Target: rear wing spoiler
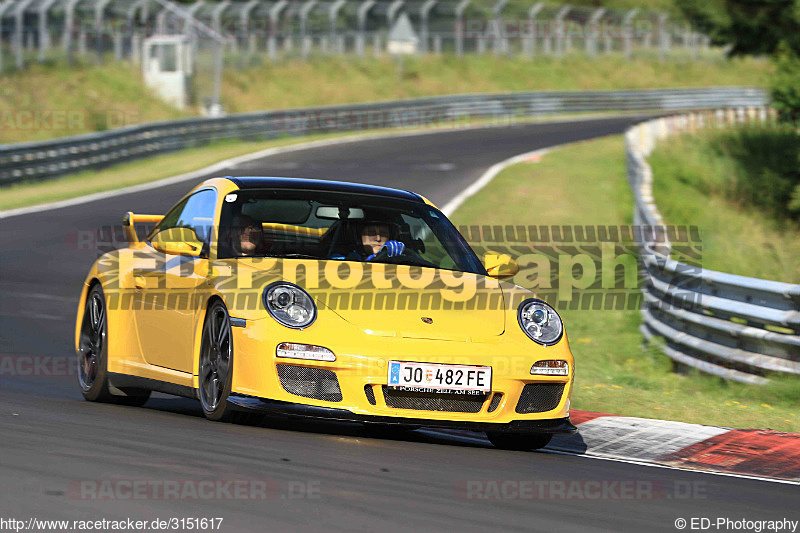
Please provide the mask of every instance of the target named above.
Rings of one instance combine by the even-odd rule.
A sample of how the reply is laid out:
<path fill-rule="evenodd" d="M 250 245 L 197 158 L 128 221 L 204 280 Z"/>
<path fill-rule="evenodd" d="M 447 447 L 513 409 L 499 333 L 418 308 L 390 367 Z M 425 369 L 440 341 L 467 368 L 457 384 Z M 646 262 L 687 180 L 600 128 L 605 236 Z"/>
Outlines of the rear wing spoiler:
<path fill-rule="evenodd" d="M 163 215 L 155 215 L 135 214 L 132 212 L 127 212 L 123 218 L 122 223 L 129 243 L 134 243 L 139 242 L 135 229 L 135 224 L 140 223 L 148 223 L 157 224 L 163 219 Z"/>

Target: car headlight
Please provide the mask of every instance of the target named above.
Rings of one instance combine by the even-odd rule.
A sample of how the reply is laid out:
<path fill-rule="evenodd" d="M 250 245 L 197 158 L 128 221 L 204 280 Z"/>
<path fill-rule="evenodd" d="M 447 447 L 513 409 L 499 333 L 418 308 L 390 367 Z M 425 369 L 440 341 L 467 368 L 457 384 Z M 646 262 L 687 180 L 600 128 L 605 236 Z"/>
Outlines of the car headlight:
<path fill-rule="evenodd" d="M 563 324 L 557 312 L 549 304 L 537 299 L 529 299 L 522 302 L 518 309 L 518 321 L 522 329 L 531 339 L 540 344 L 547 346 L 555 344 L 560 340 L 563 334 Z"/>
<path fill-rule="evenodd" d="M 308 327 L 315 321 L 317 313 L 316 307 L 311 297 L 302 288 L 287 282 L 275 282 L 266 287 L 263 296 L 263 302 L 266 309 L 273 318 L 283 325 L 291 328 L 300 329 Z"/>

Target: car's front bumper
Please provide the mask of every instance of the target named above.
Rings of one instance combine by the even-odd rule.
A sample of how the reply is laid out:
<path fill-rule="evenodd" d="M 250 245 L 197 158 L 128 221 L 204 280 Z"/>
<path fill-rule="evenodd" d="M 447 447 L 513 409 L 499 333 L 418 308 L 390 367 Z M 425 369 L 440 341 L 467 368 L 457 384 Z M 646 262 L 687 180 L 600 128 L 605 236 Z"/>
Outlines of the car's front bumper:
<path fill-rule="evenodd" d="M 229 402 L 244 409 L 278 415 L 301 418 L 324 419 L 338 421 L 349 421 L 395 425 L 458 429 L 474 431 L 488 431 L 518 433 L 541 433 L 554 434 L 575 432 L 576 428 L 570 421 L 569 417 L 555 419 L 535 420 L 516 420 L 506 423 L 475 422 L 466 420 L 447 420 L 424 418 L 413 418 L 357 414 L 345 409 L 310 405 L 273 400 L 234 394 L 229 397 Z"/>
<path fill-rule="evenodd" d="M 301 331 L 291 331 L 270 319 L 247 321 L 246 326 L 233 328 L 234 355 L 232 393 L 239 398 L 256 398 L 241 402 L 260 409 L 267 403 L 275 410 L 285 409 L 285 405 L 296 405 L 293 415 L 303 410 L 327 418 L 445 427 L 515 429 L 542 431 L 547 428 L 569 428 L 560 424 L 569 418 L 569 400 L 573 386 L 574 361 L 565 337 L 558 345 L 546 347 L 536 345 L 518 327 L 496 337 L 471 338 L 469 342 L 461 342 L 386 335 L 360 330 L 341 320 L 317 320 L 313 328 Z M 479 403 L 461 402 L 449 408 L 436 404 L 439 398 L 418 409 L 413 402 L 402 405 L 388 401 L 386 394 L 388 364 L 391 360 L 487 366 L 493 367 L 491 390 Z M 335 373 L 340 394 L 337 401 L 290 393 L 277 372 L 281 366 L 300 367 Z M 275 350 L 279 342 L 305 343 L 328 348 L 337 355 L 333 362 L 277 358 Z M 549 387 L 560 390 L 540 409 L 528 410 L 519 408 L 522 395 L 527 384 L 543 390 Z M 532 362 L 544 359 L 560 359 L 569 362 L 569 376 L 530 375 Z M 442 401 L 456 397 L 441 394 Z"/>

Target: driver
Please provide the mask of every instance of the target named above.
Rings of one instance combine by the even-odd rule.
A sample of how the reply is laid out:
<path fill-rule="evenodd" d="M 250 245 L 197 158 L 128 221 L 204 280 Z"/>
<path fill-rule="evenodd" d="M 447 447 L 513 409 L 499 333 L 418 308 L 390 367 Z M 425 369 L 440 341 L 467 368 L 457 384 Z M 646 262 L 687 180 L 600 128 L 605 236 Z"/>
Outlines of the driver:
<path fill-rule="evenodd" d="M 394 257 L 403 254 L 405 246 L 402 242 L 391 239 L 391 229 L 388 224 L 380 223 L 373 223 L 362 226 L 361 234 L 361 243 L 366 254 L 365 261 L 371 261 L 380 251 L 384 249 L 388 252 L 388 257 Z"/>
<path fill-rule="evenodd" d="M 361 225 L 356 230 L 355 238 L 357 243 L 355 248 L 345 255 L 341 254 L 334 255 L 329 258 L 351 261 L 371 261 L 380 253 L 385 253 L 387 257 L 395 257 L 401 255 L 405 252 L 405 246 L 402 242 L 393 239 L 392 230 L 393 226 L 386 222 L 378 221 L 376 222 L 367 222 Z"/>

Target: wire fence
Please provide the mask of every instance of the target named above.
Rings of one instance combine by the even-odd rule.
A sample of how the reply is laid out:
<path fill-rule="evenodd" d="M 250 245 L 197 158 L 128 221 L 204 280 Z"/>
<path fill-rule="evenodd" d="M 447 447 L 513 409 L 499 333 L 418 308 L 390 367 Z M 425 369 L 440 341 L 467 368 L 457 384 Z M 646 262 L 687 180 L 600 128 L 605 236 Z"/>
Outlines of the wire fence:
<path fill-rule="evenodd" d="M 515 55 L 534 57 L 538 55 L 559 56 L 572 53 L 599 54 L 621 53 L 628 57 L 641 53 L 656 54 L 663 59 L 674 53 L 695 57 L 709 45 L 709 39 L 686 22 L 663 13 L 643 9 L 619 10 L 503 0 L 488 2 L 477 0 L 199 0 L 189 4 L 158 0 L 1 0 L 0 5 L 0 69 L 22 68 L 28 63 L 63 57 L 90 56 L 141 61 L 143 39 L 155 35 L 188 35 L 198 47 L 210 36 L 188 21 L 184 14 L 226 38 L 225 51 L 228 65 L 240 65 L 255 61 L 325 54 L 384 55 L 391 29 L 401 17 L 407 16 L 413 31 L 411 51 L 418 54 L 433 53 Z"/>
<path fill-rule="evenodd" d="M 770 374 L 800 375 L 800 285 L 751 278 L 705 269 L 698 265 L 675 260 L 672 246 L 666 233 L 666 226 L 654 202 L 652 186 L 654 176 L 646 158 L 652 151 L 657 141 L 678 133 L 712 127 L 728 127 L 740 125 L 761 125 L 774 119 L 766 107 L 749 106 L 738 109 L 721 109 L 660 118 L 639 124 L 626 132 L 627 169 L 629 181 L 635 197 L 634 224 L 654 228 L 653 232 L 641 232 L 654 237 L 642 240 L 640 257 L 648 282 L 642 289 L 646 304 L 641 331 L 647 339 L 662 338 L 661 350 L 680 365 L 692 368 L 727 379 L 752 384 L 765 384 Z"/>

